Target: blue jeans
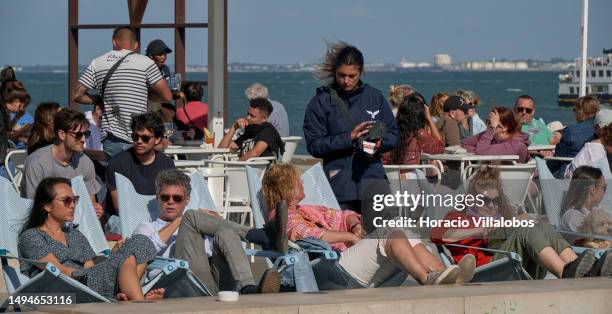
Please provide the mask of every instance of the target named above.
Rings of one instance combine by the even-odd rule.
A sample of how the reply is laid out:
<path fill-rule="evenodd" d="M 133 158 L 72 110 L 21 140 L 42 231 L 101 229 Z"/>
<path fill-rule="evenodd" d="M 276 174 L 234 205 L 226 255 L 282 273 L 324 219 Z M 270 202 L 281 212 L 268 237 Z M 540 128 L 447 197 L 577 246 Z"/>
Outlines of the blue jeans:
<path fill-rule="evenodd" d="M 111 133 L 107 133 L 107 137 L 103 142 L 103 150 L 109 160 L 111 158 L 115 155 L 119 153 L 128 149 L 134 145 L 116 136 Z"/>

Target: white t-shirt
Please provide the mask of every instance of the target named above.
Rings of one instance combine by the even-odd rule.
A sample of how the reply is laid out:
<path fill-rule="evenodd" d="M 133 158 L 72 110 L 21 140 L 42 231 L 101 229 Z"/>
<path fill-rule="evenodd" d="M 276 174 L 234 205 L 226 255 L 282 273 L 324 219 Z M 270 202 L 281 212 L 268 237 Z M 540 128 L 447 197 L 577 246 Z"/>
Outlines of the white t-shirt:
<path fill-rule="evenodd" d="M 159 218 L 152 222 L 141 223 L 135 228 L 134 234 L 141 234 L 146 236 L 152 241 L 159 256 L 169 258 L 171 257 L 171 252 L 175 243 L 177 234 L 178 234 L 178 228 L 174 233 L 167 242 L 162 241 L 159 236 L 159 231 L 169 223 Z M 205 236 L 205 249 L 208 256 L 212 256 L 212 240 L 209 236 Z"/>
<path fill-rule="evenodd" d="M 85 148 L 89 150 L 93 150 L 102 151 L 103 147 L 101 141 L 101 129 L 99 125 L 98 126 L 92 116 L 92 111 L 88 111 L 84 113 L 86 117 L 89 121 L 90 125 L 89 129 L 91 133 L 90 137 L 86 140 L 85 144 Z"/>
<path fill-rule="evenodd" d="M 584 146 L 574 158 L 571 163 L 566 169 L 564 176 L 570 179 L 574 171 L 579 167 L 585 165 L 594 166 L 592 165 L 597 161 L 602 159 L 606 162 L 602 162 L 604 169 L 601 169 L 605 174 L 610 172 L 609 166 L 607 160 L 607 153 L 604 146 L 600 143 L 592 142 L 587 142 Z"/>

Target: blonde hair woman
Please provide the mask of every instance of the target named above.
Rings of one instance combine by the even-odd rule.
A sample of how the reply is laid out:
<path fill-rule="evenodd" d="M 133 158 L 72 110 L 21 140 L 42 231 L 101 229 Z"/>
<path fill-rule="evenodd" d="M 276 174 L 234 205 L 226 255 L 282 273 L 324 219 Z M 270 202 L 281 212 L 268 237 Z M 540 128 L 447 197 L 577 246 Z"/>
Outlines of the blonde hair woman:
<path fill-rule="evenodd" d="M 400 85 L 390 85 L 389 90 L 389 102 L 394 116 L 396 116 L 400 106 L 404 100 L 406 96 L 412 94 L 414 90 L 410 85 L 406 84 L 402 84 Z"/>

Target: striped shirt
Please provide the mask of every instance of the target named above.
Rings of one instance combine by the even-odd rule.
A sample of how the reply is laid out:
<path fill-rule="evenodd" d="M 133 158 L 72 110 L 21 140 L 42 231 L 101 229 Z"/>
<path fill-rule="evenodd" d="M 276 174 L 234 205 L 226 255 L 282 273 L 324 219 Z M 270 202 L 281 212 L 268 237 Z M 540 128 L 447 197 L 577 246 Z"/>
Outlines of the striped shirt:
<path fill-rule="evenodd" d="M 106 137 L 108 132 L 121 139 L 131 143 L 131 131 L 130 126 L 132 116 L 147 112 L 147 102 L 149 88 L 162 79 L 161 73 L 153 61 L 148 57 L 138 54 L 132 54 L 126 58 L 113 74 L 107 84 L 104 96 L 104 106 L 101 123 L 102 137 Z M 117 61 L 131 51 L 125 49 L 120 51 L 113 50 L 93 60 L 78 81 L 89 89 L 96 89 L 100 94 L 103 81 L 108 71 Z"/>

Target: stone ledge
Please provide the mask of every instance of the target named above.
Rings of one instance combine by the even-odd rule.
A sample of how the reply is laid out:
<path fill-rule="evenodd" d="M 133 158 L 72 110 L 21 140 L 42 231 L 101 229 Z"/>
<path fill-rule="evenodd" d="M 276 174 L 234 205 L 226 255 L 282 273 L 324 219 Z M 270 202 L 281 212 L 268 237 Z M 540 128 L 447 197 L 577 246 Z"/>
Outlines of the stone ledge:
<path fill-rule="evenodd" d="M 286 313 L 302 314 L 307 313 L 378 313 L 382 314 L 403 313 L 609 313 L 612 306 L 612 278 L 588 278 L 590 279 L 521 281 L 479 284 L 472 284 L 461 286 L 442 286 L 360 289 L 308 294 L 293 293 L 241 296 L 239 302 L 225 303 L 216 301 L 214 297 L 177 299 L 146 303 L 83 304 L 70 306 L 40 307 L 36 310 L 52 313 L 133 313 L 137 312 L 150 313 Z"/>

